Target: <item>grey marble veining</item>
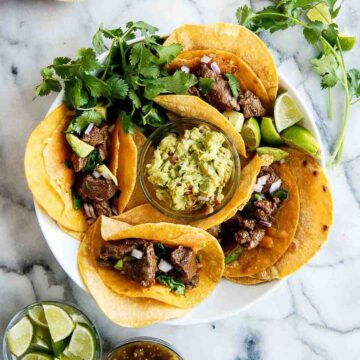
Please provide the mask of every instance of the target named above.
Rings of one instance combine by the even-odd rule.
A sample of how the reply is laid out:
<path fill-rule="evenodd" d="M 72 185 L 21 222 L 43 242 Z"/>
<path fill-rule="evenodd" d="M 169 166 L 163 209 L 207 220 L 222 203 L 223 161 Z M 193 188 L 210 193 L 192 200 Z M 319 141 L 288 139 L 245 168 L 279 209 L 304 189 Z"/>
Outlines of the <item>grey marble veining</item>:
<path fill-rule="evenodd" d="M 163 33 L 185 22 L 204 23 L 219 21 L 235 21 L 234 13 L 237 6 L 250 2 L 229 0 L 138 0 L 89 0 L 74 4 L 43 0 L 1 0 L 0 5 L 0 242 L 0 333 L 2 335 L 7 322 L 20 308 L 35 300 L 51 298 L 66 299 L 79 304 L 94 320 L 99 327 L 107 349 L 128 336 L 149 335 L 166 339 L 181 349 L 187 360 L 255 360 L 304 359 L 355 360 L 360 358 L 360 193 L 359 188 L 360 166 L 360 105 L 352 106 L 345 148 L 345 161 L 337 170 L 329 172 L 335 203 L 335 223 L 328 243 L 308 265 L 285 282 L 281 288 L 240 315 L 214 323 L 181 327 L 156 325 L 143 329 L 124 329 L 116 326 L 103 316 L 90 296 L 78 287 L 69 279 L 56 261 L 45 243 L 36 220 L 31 195 L 26 186 L 23 169 L 23 157 L 26 140 L 35 124 L 43 117 L 52 101 L 53 96 L 32 101 L 34 85 L 40 80 L 38 71 L 58 55 L 73 55 L 79 47 L 90 45 L 91 35 L 101 22 L 110 27 L 123 25 L 129 20 L 144 20 L 157 25 Z M 327 120 L 327 97 L 320 87 L 318 77 L 310 71 L 308 59 L 313 53 L 312 48 L 305 42 L 299 29 L 292 29 L 271 36 L 266 33 L 263 37 L 272 50 L 279 68 L 297 88 L 307 101 L 317 121 L 327 152 L 332 148 L 340 127 L 339 119 L 343 111 L 342 92 L 336 89 L 334 99 L 334 121 Z M 346 0 L 337 22 L 360 38 L 360 3 L 356 0 Z M 360 67 L 360 46 L 345 56 L 350 67 Z M 264 1 L 252 1 L 252 5 L 260 9 Z"/>

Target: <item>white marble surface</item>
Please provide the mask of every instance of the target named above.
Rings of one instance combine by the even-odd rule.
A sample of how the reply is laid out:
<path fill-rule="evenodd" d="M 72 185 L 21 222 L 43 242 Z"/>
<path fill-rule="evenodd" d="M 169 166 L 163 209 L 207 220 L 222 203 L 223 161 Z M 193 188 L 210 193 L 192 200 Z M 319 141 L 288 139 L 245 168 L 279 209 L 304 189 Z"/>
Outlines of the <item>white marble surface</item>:
<path fill-rule="evenodd" d="M 79 47 L 90 45 L 91 35 L 101 22 L 110 27 L 125 24 L 127 20 L 141 19 L 156 25 L 163 31 L 168 31 L 184 22 L 203 23 L 218 21 L 235 21 L 235 8 L 246 1 L 222 0 L 89 0 L 76 4 L 64 3 L 47 0 L 0 0 L 0 272 L 0 335 L 13 314 L 21 308 L 34 300 L 52 298 L 66 299 L 77 303 L 89 313 L 99 327 L 107 348 L 125 338 L 137 335 L 151 335 L 167 340 L 182 350 L 186 360 L 207 360 L 330 359 L 360 359 L 360 192 L 358 188 L 360 172 L 360 104 L 352 108 L 343 165 L 329 173 L 335 199 L 335 223 L 328 243 L 310 264 L 290 278 L 280 289 L 241 315 L 214 323 L 183 327 L 172 327 L 159 325 L 137 330 L 125 329 L 115 326 L 100 313 L 91 297 L 69 280 L 48 249 L 36 221 L 31 195 L 26 186 L 23 169 L 23 156 L 26 139 L 37 122 L 43 117 L 52 101 L 52 96 L 32 102 L 34 84 L 40 80 L 38 70 L 58 55 L 73 55 Z M 326 120 L 326 94 L 320 90 L 318 77 L 310 72 L 308 60 L 313 51 L 304 41 L 298 28 L 264 37 L 273 52 L 280 69 L 307 99 L 318 123 L 327 151 L 332 146 L 339 128 L 339 120 Z M 346 0 L 338 22 L 360 38 L 360 1 Z M 358 45 L 347 60 L 350 65 L 359 67 L 360 50 Z M 334 106 L 337 115 L 341 114 L 343 105 L 338 93 Z M 259 7 L 263 1 L 252 1 Z"/>

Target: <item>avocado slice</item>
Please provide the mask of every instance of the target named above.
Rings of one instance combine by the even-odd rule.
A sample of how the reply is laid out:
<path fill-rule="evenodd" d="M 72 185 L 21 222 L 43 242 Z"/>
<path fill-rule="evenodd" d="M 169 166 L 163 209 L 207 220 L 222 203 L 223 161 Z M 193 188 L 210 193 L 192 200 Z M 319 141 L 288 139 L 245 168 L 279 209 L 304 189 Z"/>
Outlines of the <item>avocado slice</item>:
<path fill-rule="evenodd" d="M 95 107 L 95 110 L 101 115 L 104 120 L 107 120 L 107 107 L 101 104 L 97 104 Z"/>
<path fill-rule="evenodd" d="M 102 174 L 105 178 L 110 179 L 116 184 L 114 185 L 118 185 L 118 183 L 117 179 L 112 173 L 109 168 L 105 165 L 101 165 L 97 167 L 96 170 L 97 171 Z"/>
<path fill-rule="evenodd" d="M 66 134 L 66 138 L 73 151 L 80 157 L 85 157 L 89 155 L 95 148 L 92 146 L 81 140 L 74 135 L 70 133 Z"/>

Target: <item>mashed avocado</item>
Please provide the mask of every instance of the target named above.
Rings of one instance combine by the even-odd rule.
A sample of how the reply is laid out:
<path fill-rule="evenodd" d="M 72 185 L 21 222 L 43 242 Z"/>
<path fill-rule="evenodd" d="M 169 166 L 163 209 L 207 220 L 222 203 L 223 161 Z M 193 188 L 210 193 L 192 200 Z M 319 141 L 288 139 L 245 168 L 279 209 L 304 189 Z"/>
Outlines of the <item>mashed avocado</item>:
<path fill-rule="evenodd" d="M 230 150 L 223 146 L 225 139 L 224 135 L 216 131 L 211 130 L 207 125 L 201 125 L 186 131 L 182 137 L 172 133 L 162 139 L 146 169 L 149 182 L 155 186 L 157 198 L 170 204 L 173 209 L 179 211 L 189 211 L 196 210 L 204 206 L 213 207 L 221 203 L 224 197 L 222 192 L 231 175 L 234 166 Z"/>

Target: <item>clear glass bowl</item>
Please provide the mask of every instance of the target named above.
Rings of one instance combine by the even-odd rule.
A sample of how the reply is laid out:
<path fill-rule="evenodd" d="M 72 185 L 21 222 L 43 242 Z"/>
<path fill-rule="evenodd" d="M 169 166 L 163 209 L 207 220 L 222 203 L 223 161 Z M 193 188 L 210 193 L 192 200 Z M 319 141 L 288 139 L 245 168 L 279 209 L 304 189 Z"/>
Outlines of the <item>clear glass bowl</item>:
<path fill-rule="evenodd" d="M 132 338 L 125 340 L 118 344 L 116 348 L 106 355 L 105 360 L 110 360 L 114 359 L 119 360 L 121 359 L 114 356 L 116 355 L 116 351 L 127 345 L 132 344 L 138 342 L 145 342 L 157 344 L 162 346 L 166 348 L 171 351 L 176 358 L 178 360 L 183 360 L 183 358 L 174 347 L 170 344 L 160 339 L 155 338 L 151 337 L 134 337 L 136 338 Z"/>
<path fill-rule="evenodd" d="M 141 189 L 149 203 L 160 212 L 169 217 L 188 222 L 203 219 L 213 215 L 220 211 L 232 198 L 238 186 L 240 177 L 240 160 L 234 144 L 222 130 L 216 126 L 206 121 L 192 118 L 184 118 L 168 123 L 157 129 L 151 134 L 142 148 L 139 156 L 138 167 L 138 178 Z M 154 185 L 149 182 L 146 175 L 146 165 L 150 163 L 152 157 L 155 149 L 162 139 L 171 133 L 182 135 L 186 129 L 190 129 L 197 126 L 206 124 L 211 130 L 219 132 L 223 134 L 225 138 L 224 146 L 230 150 L 234 166 L 231 176 L 223 190 L 224 197 L 221 203 L 213 208 L 212 213 L 205 213 L 202 209 L 195 211 L 177 211 L 171 208 L 169 203 L 159 200 L 156 196 Z"/>
<path fill-rule="evenodd" d="M 9 330 L 23 318 L 27 314 L 30 309 L 36 306 L 45 304 L 50 305 L 55 305 L 61 307 L 66 311 L 69 309 L 80 314 L 84 319 L 86 324 L 91 330 L 94 336 L 95 340 L 95 351 L 94 360 L 102 360 L 102 345 L 100 336 L 99 332 L 94 324 L 84 312 L 76 306 L 68 302 L 64 302 L 55 300 L 51 300 L 49 301 L 44 301 L 36 302 L 32 303 L 21 310 L 11 319 L 6 328 L 4 333 L 3 340 L 3 354 L 4 360 L 13 360 L 17 358 L 13 355 L 12 355 L 8 347 L 7 342 L 7 334 Z"/>

